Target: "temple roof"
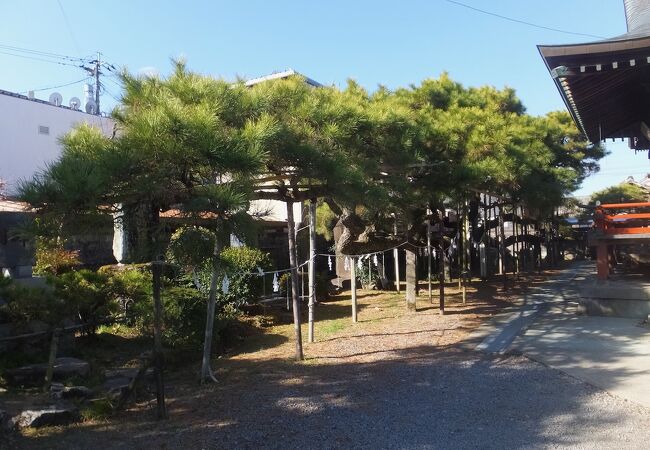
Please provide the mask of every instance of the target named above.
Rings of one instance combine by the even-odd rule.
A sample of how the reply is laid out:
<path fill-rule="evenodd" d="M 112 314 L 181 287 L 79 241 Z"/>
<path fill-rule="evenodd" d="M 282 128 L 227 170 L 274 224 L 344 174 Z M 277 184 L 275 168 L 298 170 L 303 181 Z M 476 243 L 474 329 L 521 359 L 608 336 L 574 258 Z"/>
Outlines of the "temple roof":
<path fill-rule="evenodd" d="M 614 38 L 586 43 L 566 45 L 538 46 L 539 51 L 565 102 L 577 125 L 592 142 L 598 142 L 608 138 L 629 138 L 630 147 L 638 149 L 650 149 L 650 0 L 624 0 L 627 26 L 627 33 Z"/>

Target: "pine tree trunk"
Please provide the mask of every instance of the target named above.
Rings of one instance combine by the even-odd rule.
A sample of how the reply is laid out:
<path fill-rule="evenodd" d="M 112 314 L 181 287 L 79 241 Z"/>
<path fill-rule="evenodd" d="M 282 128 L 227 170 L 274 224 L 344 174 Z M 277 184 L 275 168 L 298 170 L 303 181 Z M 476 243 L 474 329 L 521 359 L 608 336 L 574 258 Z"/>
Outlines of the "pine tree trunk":
<path fill-rule="evenodd" d="M 406 254 L 406 305 L 408 311 L 416 311 L 416 299 L 417 291 L 416 287 L 417 281 L 416 273 L 417 269 L 416 262 L 416 252 L 408 248 L 405 250 Z"/>
<path fill-rule="evenodd" d="M 296 242 L 295 227 L 293 208 L 293 201 L 286 201 L 287 211 L 288 237 L 289 258 L 291 269 L 291 293 L 294 324 L 295 340 L 295 358 L 298 362 L 304 359 L 302 342 L 301 327 L 301 311 L 299 295 L 299 289 Z"/>
<path fill-rule="evenodd" d="M 215 382 L 217 381 L 212 372 L 210 364 L 213 335 L 214 320 L 216 307 L 216 298 L 218 286 L 219 266 L 219 257 L 222 248 L 219 234 L 220 230 L 218 229 L 215 237 L 215 241 L 213 251 L 213 260 L 207 309 L 205 336 L 200 379 L 201 383 L 205 382 L 208 378 Z"/>

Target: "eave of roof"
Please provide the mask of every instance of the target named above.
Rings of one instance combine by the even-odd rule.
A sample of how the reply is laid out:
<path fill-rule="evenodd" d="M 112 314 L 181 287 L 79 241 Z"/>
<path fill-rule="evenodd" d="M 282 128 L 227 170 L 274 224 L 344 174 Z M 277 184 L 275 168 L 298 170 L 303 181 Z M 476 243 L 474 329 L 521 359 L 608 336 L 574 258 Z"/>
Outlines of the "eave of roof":
<path fill-rule="evenodd" d="M 322 84 L 310 78 L 305 76 L 298 72 L 293 69 L 288 69 L 288 70 L 252 79 L 245 82 L 245 86 L 252 86 L 263 82 L 272 80 L 279 79 L 287 78 L 291 76 L 299 76 L 304 78 L 305 82 L 310 85 L 314 87 L 322 87 Z"/>
<path fill-rule="evenodd" d="M 631 131 L 638 123 L 647 120 L 643 111 L 634 110 L 631 106 L 638 102 L 638 95 L 647 95 L 641 88 L 650 78 L 650 36 L 625 40 L 611 40 L 569 45 L 538 46 L 538 50 L 566 105 L 574 120 L 583 133 L 594 143 L 609 137 L 637 137 L 640 133 Z"/>

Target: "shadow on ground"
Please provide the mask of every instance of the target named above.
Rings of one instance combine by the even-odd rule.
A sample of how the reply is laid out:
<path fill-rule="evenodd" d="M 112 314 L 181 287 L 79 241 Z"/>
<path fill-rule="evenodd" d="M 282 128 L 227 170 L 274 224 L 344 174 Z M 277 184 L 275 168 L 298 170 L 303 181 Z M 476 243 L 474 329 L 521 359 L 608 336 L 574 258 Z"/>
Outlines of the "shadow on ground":
<path fill-rule="evenodd" d="M 50 429 L 47 435 L 26 437 L 13 442 L 27 448 L 149 448 L 496 448 L 576 446 L 588 448 L 622 448 L 626 438 L 633 448 L 650 439 L 647 411 L 635 411 L 626 402 L 618 401 L 583 383 L 519 356 L 490 356 L 453 349 L 422 346 L 401 351 L 394 359 L 361 364 L 347 363 L 320 365 L 313 363 L 296 364 L 280 360 L 240 360 L 221 373 L 219 383 L 198 388 L 190 383 L 179 383 L 169 393 L 170 420 L 155 422 L 150 413 L 126 412 L 110 424 L 88 424 L 62 429 Z"/>

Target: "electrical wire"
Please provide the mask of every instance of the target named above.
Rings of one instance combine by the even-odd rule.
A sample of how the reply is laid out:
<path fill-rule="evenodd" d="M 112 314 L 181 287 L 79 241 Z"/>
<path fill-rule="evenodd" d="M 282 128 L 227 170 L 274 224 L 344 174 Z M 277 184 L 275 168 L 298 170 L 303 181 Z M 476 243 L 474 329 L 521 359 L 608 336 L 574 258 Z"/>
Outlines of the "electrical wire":
<path fill-rule="evenodd" d="M 449 3 L 480 13 L 508 21 L 532 27 L 565 34 L 572 35 L 601 39 L 605 39 L 605 37 L 586 33 L 575 32 L 542 25 L 510 17 L 499 14 L 478 8 L 455 0 L 443 0 Z"/>
<path fill-rule="evenodd" d="M 45 87 L 36 89 L 32 89 L 24 91 L 20 91 L 19 94 L 24 94 L 30 92 L 30 91 L 35 92 L 59 88 L 76 84 L 89 80 L 92 77 L 88 77 L 72 82 L 67 83 L 58 85 Z"/>
<path fill-rule="evenodd" d="M 76 67 L 80 67 L 82 65 L 69 62 L 50 60 L 34 56 L 22 55 L 8 52 L 0 50 L 0 54 L 28 59 L 38 61 L 59 65 Z"/>
<path fill-rule="evenodd" d="M 67 55 L 31 49 L 4 44 L 0 44 L 0 49 L 13 52 L 24 53 L 37 56 L 71 61 L 85 61 L 91 58 L 90 56 L 85 58 L 75 57 Z"/>
<path fill-rule="evenodd" d="M 69 33 L 72 40 L 78 53 L 81 54 L 81 51 L 78 43 L 73 32 L 73 28 L 72 28 L 69 20 L 66 13 L 60 0 L 57 0 L 58 5 L 60 9 L 65 22 Z"/>

